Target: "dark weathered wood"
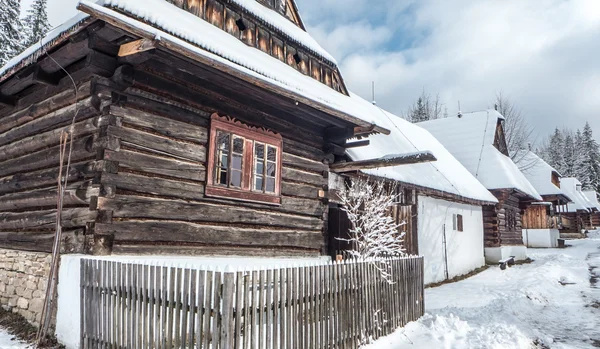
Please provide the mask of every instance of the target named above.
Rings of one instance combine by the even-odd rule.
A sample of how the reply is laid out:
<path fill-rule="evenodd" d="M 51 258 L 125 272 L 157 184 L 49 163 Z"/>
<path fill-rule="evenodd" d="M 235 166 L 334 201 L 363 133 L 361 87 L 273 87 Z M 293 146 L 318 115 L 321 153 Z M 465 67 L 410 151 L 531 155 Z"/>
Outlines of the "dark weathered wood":
<path fill-rule="evenodd" d="M 356 171 L 368 169 L 388 167 L 411 164 L 438 161 L 432 153 L 427 151 L 415 154 L 407 155 L 397 155 L 385 157 L 377 159 L 356 161 L 343 163 L 337 163 L 330 165 L 330 170 L 337 173 L 340 173 Z"/>
<path fill-rule="evenodd" d="M 14 211 L 39 207 L 51 207 L 56 206 L 58 193 L 57 188 L 44 189 L 22 192 L 4 195 L 0 196 L 0 211 Z M 91 196 L 97 196 L 97 189 L 93 189 L 86 183 L 76 183 L 69 186 L 69 189 L 65 190 L 63 201 L 64 206 L 85 205 L 89 205 Z"/>
<path fill-rule="evenodd" d="M 316 172 L 321 173 L 328 170 L 328 166 L 320 162 L 312 160 L 284 152 L 283 155 L 283 165 L 286 166 L 293 167 L 308 171 L 312 171 Z"/>
<path fill-rule="evenodd" d="M 52 230 L 46 231 L 0 231 L 0 248 L 13 249 L 36 252 L 43 252 L 50 253 L 53 249 L 55 234 Z M 62 232 L 61 249 L 61 253 L 84 253 L 83 229 L 76 229 L 74 230 L 66 230 Z"/>
<path fill-rule="evenodd" d="M 0 163 L 0 176 L 5 176 L 17 173 L 35 170 L 53 166 L 59 165 L 60 154 L 59 145 L 51 148 L 45 149 L 17 158 L 10 159 Z M 71 161 L 76 162 L 84 160 L 91 160 L 96 156 L 92 146 L 93 137 L 89 136 L 74 140 L 71 155 Z"/>
<path fill-rule="evenodd" d="M 127 241 L 165 243 L 192 241 L 197 244 L 216 245 L 249 246 L 278 246 L 305 249 L 320 249 L 322 242 L 321 231 L 298 231 L 263 229 L 239 228 L 220 226 L 203 225 L 184 222 L 138 221 L 120 221 L 109 224 L 96 224 L 95 232 L 99 234 L 115 234 L 115 244 L 122 240 Z"/>
<path fill-rule="evenodd" d="M 71 105 L 59 110 L 34 119 L 22 125 L 15 127 L 0 135 L 0 145 L 5 145 L 17 141 L 21 139 L 39 134 L 46 131 L 66 126 L 72 122 L 74 116 L 77 115 L 76 121 L 80 121 L 95 116 L 98 112 L 93 105 L 93 99 L 90 97 L 76 105 Z"/>
<path fill-rule="evenodd" d="M 126 44 L 121 45 L 118 51 L 118 57 L 124 57 L 140 53 L 151 50 L 156 49 L 156 45 L 154 40 L 144 39 L 133 41 Z"/>
<path fill-rule="evenodd" d="M 121 149 L 119 152 L 111 151 L 105 151 L 105 159 L 118 162 L 120 167 L 129 170 L 151 174 L 196 181 L 204 181 L 206 176 L 206 171 L 204 165 L 202 164 L 166 157 L 160 154 L 148 154 L 130 150 Z"/>
<path fill-rule="evenodd" d="M 158 195 L 165 197 L 171 197 L 187 199 L 201 200 L 204 196 L 204 185 L 198 183 L 194 183 L 147 176 L 124 172 L 116 174 L 104 173 L 101 180 L 102 183 L 116 186 L 117 190 L 124 190 L 138 193 Z"/>
<path fill-rule="evenodd" d="M 305 217 L 264 210 L 250 209 L 239 206 L 229 206 L 204 203 L 189 203 L 177 200 L 170 200 L 128 196 L 115 198 L 98 198 L 98 209 L 114 211 L 114 218 L 135 218 L 158 219 L 180 220 L 194 222 L 220 222 L 234 224 L 266 225 L 276 227 L 294 227 L 294 229 L 309 229 L 313 230 L 322 229 L 323 221 L 314 217 Z"/>
<path fill-rule="evenodd" d="M 55 227 L 56 217 L 56 210 L 43 210 L 45 211 L 21 212 L 20 213 L 6 212 L 0 213 L 0 230 L 23 229 L 51 229 Z M 97 215 L 97 211 L 90 211 L 89 208 L 64 208 L 62 215 L 62 225 L 64 228 L 83 227 L 89 222 L 94 222 Z"/>
<path fill-rule="evenodd" d="M 282 178 L 284 181 L 288 181 L 300 183 L 305 183 L 314 185 L 322 187 L 328 184 L 328 180 L 321 175 L 313 173 L 285 167 L 282 170 Z"/>
<path fill-rule="evenodd" d="M 182 142 L 177 140 L 156 135 L 138 130 L 122 127 L 108 126 L 107 134 L 119 138 L 122 145 L 125 145 L 149 152 L 155 152 L 160 155 L 174 157 L 182 160 L 195 161 L 203 164 L 206 160 L 206 148 L 201 145 Z"/>
<path fill-rule="evenodd" d="M 0 179 L 0 194 L 5 194 L 9 193 L 29 190 L 39 188 L 46 188 L 55 185 L 57 182 L 59 171 L 58 167 L 54 168 L 31 172 L 21 173 L 6 177 Z M 84 176 L 92 174 L 96 164 L 95 160 L 88 162 L 74 163 L 70 168 L 67 177 L 70 183 L 79 182 L 84 179 Z M 63 169 L 63 176 L 66 175 L 66 169 Z"/>

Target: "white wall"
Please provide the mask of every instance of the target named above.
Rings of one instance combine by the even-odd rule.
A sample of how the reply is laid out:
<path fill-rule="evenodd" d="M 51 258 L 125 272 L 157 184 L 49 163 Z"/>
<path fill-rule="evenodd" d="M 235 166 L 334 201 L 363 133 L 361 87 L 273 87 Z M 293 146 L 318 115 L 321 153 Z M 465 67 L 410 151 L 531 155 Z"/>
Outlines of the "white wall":
<path fill-rule="evenodd" d="M 540 248 L 554 248 L 558 247 L 558 240 L 560 236 L 560 233 L 558 229 L 523 229 L 523 241 L 527 247 Z"/>
<path fill-rule="evenodd" d="M 428 284 L 445 280 L 445 257 L 443 239 L 445 223 L 446 227 L 446 244 L 449 278 L 465 274 L 485 264 L 482 207 L 446 201 L 419 195 L 418 200 L 418 234 L 419 254 L 424 256 L 425 266 L 425 283 Z M 463 214 L 463 232 L 453 230 L 453 214 Z"/>

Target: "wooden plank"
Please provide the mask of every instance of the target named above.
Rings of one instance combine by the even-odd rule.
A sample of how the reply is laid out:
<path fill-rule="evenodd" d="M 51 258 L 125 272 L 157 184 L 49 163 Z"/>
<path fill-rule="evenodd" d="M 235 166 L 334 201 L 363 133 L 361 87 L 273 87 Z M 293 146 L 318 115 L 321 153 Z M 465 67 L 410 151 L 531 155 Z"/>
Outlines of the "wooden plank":
<path fill-rule="evenodd" d="M 0 213 L 0 230 L 23 229 L 45 229 L 54 228 L 56 221 L 56 210 L 43 210 L 45 211 L 22 212 L 19 213 L 7 212 Z M 88 210 L 90 208 L 65 208 L 62 214 L 62 224 L 63 228 L 69 228 L 84 227 L 89 222 L 94 222 L 97 216 L 97 212 Z"/>
<path fill-rule="evenodd" d="M 265 271 L 262 267 L 259 272 L 258 295 L 258 322 L 258 348 L 264 348 L 265 342 L 265 335 L 268 330 L 265 326 L 266 326 L 265 315 L 266 315 L 264 310 L 266 301 L 265 296 L 265 292 L 266 278 Z"/>
<path fill-rule="evenodd" d="M 207 336 L 204 331 L 205 321 L 206 304 L 207 280 L 207 272 L 204 270 L 200 270 L 198 273 L 198 288 L 197 301 L 196 303 L 198 307 L 197 314 L 196 331 L 195 335 L 196 339 L 195 347 L 201 347 L 204 343 Z"/>
<path fill-rule="evenodd" d="M 294 294 L 294 279 L 293 275 L 294 273 L 293 268 L 286 268 L 286 298 L 287 302 L 285 321 L 285 345 L 286 349 L 292 349 L 294 344 L 292 337 L 293 337 L 293 323 L 295 322 L 294 317 L 294 310 L 293 306 L 294 302 L 293 298 Z"/>
<path fill-rule="evenodd" d="M 270 345 L 270 349 L 276 349 L 280 348 L 280 343 L 284 342 L 280 340 L 281 338 L 281 331 L 283 323 L 282 320 L 281 301 L 282 295 L 281 274 L 284 269 L 279 267 L 273 270 L 273 278 L 272 282 L 273 286 L 273 328 L 272 341 Z"/>
<path fill-rule="evenodd" d="M 266 246 L 277 247 L 299 248 L 317 250 L 322 247 L 322 233 L 317 231 L 296 231 L 265 229 L 242 228 L 219 226 L 202 225 L 184 222 L 148 221 L 130 220 L 126 221 L 115 221 L 109 224 L 96 223 L 96 232 L 103 234 L 115 234 L 115 242 L 123 241 L 154 242 L 193 242 L 198 244 L 258 247 Z"/>
<path fill-rule="evenodd" d="M 17 173 L 36 170 L 59 165 L 60 163 L 60 153 L 59 146 L 41 150 L 16 158 L 11 159 L 0 163 L 0 177 L 6 176 Z M 85 160 L 90 160 L 95 158 L 95 152 L 92 148 L 92 137 L 88 136 L 87 137 L 75 139 L 72 147 L 71 158 L 74 163 Z"/>
<path fill-rule="evenodd" d="M 206 274 L 205 301 L 205 306 L 203 324 L 203 333 L 204 339 L 203 344 L 203 348 L 210 348 L 211 342 L 213 340 L 210 329 L 211 329 L 211 320 L 216 321 L 216 319 L 213 319 L 213 298 L 214 300 L 213 284 L 218 287 L 215 282 L 215 277 L 213 271 L 207 271 Z"/>
<path fill-rule="evenodd" d="M 190 279 L 189 310 L 189 319 L 187 329 L 187 343 L 188 349 L 194 349 L 196 346 L 194 331 L 196 327 L 198 307 L 196 293 L 197 295 L 197 270 L 191 269 Z"/>
<path fill-rule="evenodd" d="M 28 190 L 40 188 L 46 188 L 54 186 L 56 184 L 59 171 L 58 167 L 47 169 L 32 172 L 20 173 L 6 177 L 0 179 L 0 194 L 4 194 Z M 92 162 L 82 162 L 78 163 L 74 162 L 71 166 L 67 175 L 66 169 L 63 168 L 63 176 L 68 178 L 69 183 L 81 182 L 83 180 L 86 173 L 91 173 L 95 162 L 91 161 Z"/>
<path fill-rule="evenodd" d="M 222 305 L 222 322 L 220 338 L 220 349 L 234 349 L 234 331 L 233 331 L 235 322 L 234 307 L 235 277 L 235 273 L 231 272 L 224 272 L 223 276 Z"/>
<path fill-rule="evenodd" d="M 213 348 L 218 347 L 220 342 L 221 328 L 223 324 L 220 317 L 221 311 L 220 311 L 222 303 L 223 298 L 223 273 L 217 270 L 214 274 L 215 279 L 214 284 L 214 290 L 213 311 L 213 319 L 212 336 Z"/>
<path fill-rule="evenodd" d="M 329 167 L 321 162 L 299 156 L 288 153 L 284 151 L 282 160 L 283 166 L 297 168 L 306 171 L 310 171 L 318 173 L 322 173 L 324 171 L 328 171 Z"/>
<path fill-rule="evenodd" d="M 203 164 L 206 160 L 206 147 L 202 145 L 187 143 L 134 129 L 124 127 L 108 126 L 107 134 L 114 136 L 120 139 L 122 145 L 125 145 L 146 151 L 151 151 L 156 153 L 186 161 L 194 161 Z"/>
<path fill-rule="evenodd" d="M 323 221 L 314 217 L 304 217 L 267 210 L 248 209 L 243 207 L 229 206 L 206 203 L 190 203 L 178 200 L 170 200 L 128 196 L 122 196 L 116 199 L 104 198 L 98 198 L 98 208 L 101 209 L 114 211 L 114 217 L 123 218 L 138 218 L 179 220 L 201 222 L 214 222 L 268 225 L 274 227 L 293 227 L 297 229 L 310 229 L 318 230 L 322 229 Z"/>
<path fill-rule="evenodd" d="M 134 41 L 121 45 L 118 52 L 118 57 L 125 57 L 147 51 L 156 49 L 156 45 L 154 40 L 146 39 L 140 39 L 135 41 Z"/>
<path fill-rule="evenodd" d="M 243 349 L 249 349 L 251 346 L 251 330 L 252 332 L 251 320 L 252 312 L 251 314 L 252 303 L 251 297 L 252 287 L 252 272 L 246 272 L 244 279 L 244 326 Z"/>
<path fill-rule="evenodd" d="M 310 184 L 318 186 L 323 186 L 328 184 L 328 180 L 321 175 L 310 172 L 304 171 L 299 170 L 287 167 L 282 167 L 282 180 L 287 181 Z"/>
<path fill-rule="evenodd" d="M 269 268 L 266 272 L 266 298 L 265 307 L 266 325 L 265 330 L 266 328 L 265 344 L 261 347 L 265 347 L 266 349 L 270 349 L 272 345 L 274 325 L 275 326 L 273 315 L 275 312 L 276 304 L 275 306 L 274 299 L 273 290 L 275 286 L 273 282 L 273 269 Z"/>
<path fill-rule="evenodd" d="M 131 125 L 169 138 L 181 140 L 199 144 L 206 144 L 208 140 L 208 131 L 206 127 L 179 121 L 136 109 L 112 105 L 110 108 L 110 114 L 119 117 L 125 125 Z"/>
<path fill-rule="evenodd" d="M 244 284 L 244 273 L 239 270 L 236 274 L 235 283 L 236 287 L 235 294 L 235 325 L 233 333 L 234 335 L 234 347 L 237 349 L 243 349 L 243 335 L 244 303 L 244 295 L 245 291 Z"/>
<path fill-rule="evenodd" d="M 251 288 L 252 292 L 251 317 L 251 338 L 250 349 L 258 349 L 258 339 L 260 331 L 258 327 L 258 318 L 259 300 L 258 298 L 259 294 L 258 290 L 260 283 L 259 278 L 259 272 L 255 270 L 252 273 L 252 284 Z"/>
<path fill-rule="evenodd" d="M 195 181 L 205 181 L 206 175 L 206 170 L 203 164 L 166 157 L 160 154 L 146 154 L 131 150 L 122 149 L 117 152 L 109 150 L 105 151 L 105 159 L 119 162 L 120 168 L 141 172 L 156 174 L 169 177 L 180 178 Z"/>
<path fill-rule="evenodd" d="M 200 200 L 204 199 L 204 185 L 197 183 L 191 183 L 178 180 L 173 180 L 147 176 L 124 172 L 117 173 L 119 174 L 103 173 L 100 181 L 105 184 L 115 185 L 117 189 L 140 193 L 158 195 L 165 197 L 172 197 L 185 199 Z"/>
<path fill-rule="evenodd" d="M 187 346 L 188 332 L 187 334 L 189 320 L 190 306 L 190 300 L 189 302 L 191 283 L 191 271 L 188 267 L 183 270 L 182 288 L 181 291 L 182 295 L 181 302 L 182 303 L 181 310 L 181 322 L 178 328 L 180 332 L 180 343 L 179 347 L 184 348 Z"/>

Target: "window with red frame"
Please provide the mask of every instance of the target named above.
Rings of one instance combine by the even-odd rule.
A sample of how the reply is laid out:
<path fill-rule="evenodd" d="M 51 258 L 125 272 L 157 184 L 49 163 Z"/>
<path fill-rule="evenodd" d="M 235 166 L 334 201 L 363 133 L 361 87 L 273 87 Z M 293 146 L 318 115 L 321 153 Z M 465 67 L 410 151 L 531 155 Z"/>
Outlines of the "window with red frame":
<path fill-rule="evenodd" d="M 251 127 L 233 119 L 215 114 L 211 117 L 211 126 L 206 193 L 207 196 L 223 197 L 245 201 L 260 202 L 270 204 L 280 204 L 281 161 L 282 139 L 280 135 L 264 129 Z"/>

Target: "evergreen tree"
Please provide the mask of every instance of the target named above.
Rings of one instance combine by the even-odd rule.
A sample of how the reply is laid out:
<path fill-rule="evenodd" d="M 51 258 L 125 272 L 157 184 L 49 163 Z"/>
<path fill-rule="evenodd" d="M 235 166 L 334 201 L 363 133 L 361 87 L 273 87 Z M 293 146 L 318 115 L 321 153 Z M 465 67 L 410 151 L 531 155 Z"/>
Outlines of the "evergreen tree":
<path fill-rule="evenodd" d="M 403 117 L 413 123 L 415 123 L 447 117 L 447 110 L 442 102 L 441 104 L 439 94 L 433 97 L 428 93 L 423 90 L 423 91 L 415 103 L 409 107 L 408 113 Z"/>
<path fill-rule="evenodd" d="M 554 134 L 551 136 L 546 149 L 543 153 L 544 160 L 554 168 L 558 171 L 564 175 L 565 170 L 566 168 L 564 158 L 564 139 L 561 131 L 556 127 Z"/>
<path fill-rule="evenodd" d="M 583 157 L 582 166 L 585 171 L 579 179 L 582 183 L 584 189 L 598 191 L 600 188 L 600 147 L 593 137 L 593 132 L 588 122 L 586 124 L 582 133 L 582 143 Z"/>
<path fill-rule="evenodd" d="M 23 24 L 26 34 L 24 38 L 24 47 L 32 46 L 41 40 L 50 28 L 47 12 L 47 0 L 35 0 L 23 21 Z"/>
<path fill-rule="evenodd" d="M 566 177 L 573 177 L 575 170 L 575 142 L 572 135 L 572 132 L 566 132 L 566 136 L 564 138 L 564 143 L 563 152 L 562 156 L 564 160 L 564 167 L 561 172 L 562 175 Z"/>
<path fill-rule="evenodd" d="M 575 147 L 573 156 L 574 170 L 571 176 L 577 178 L 584 178 L 587 171 L 585 167 L 584 161 L 585 157 L 585 152 L 583 138 L 581 131 L 578 129 L 576 132 L 574 140 Z"/>
<path fill-rule="evenodd" d="M 411 122 L 416 123 L 429 120 L 428 114 L 422 97 L 419 97 L 417 101 L 414 109 L 411 113 L 410 118 L 411 118 Z"/>
<path fill-rule="evenodd" d="M 0 66 L 4 65 L 10 59 L 20 53 L 22 48 L 20 40 L 21 25 L 20 20 L 20 5 L 19 0 L 0 0 Z"/>

